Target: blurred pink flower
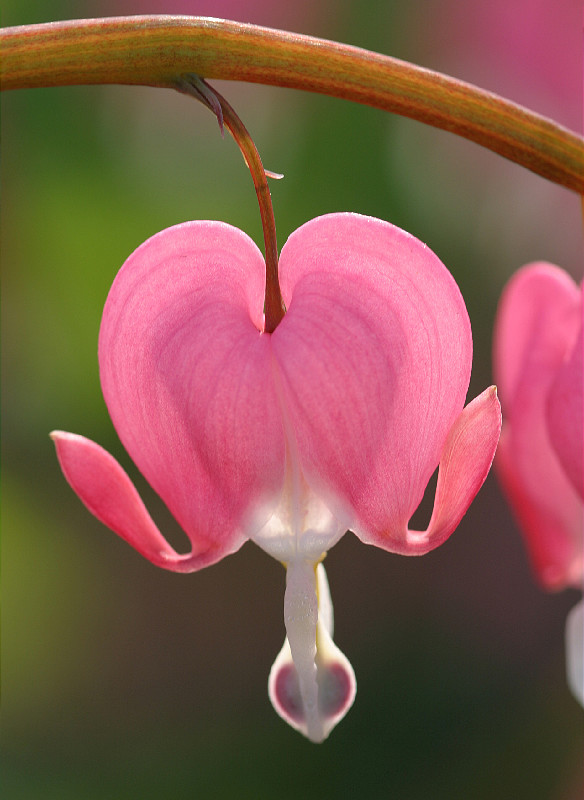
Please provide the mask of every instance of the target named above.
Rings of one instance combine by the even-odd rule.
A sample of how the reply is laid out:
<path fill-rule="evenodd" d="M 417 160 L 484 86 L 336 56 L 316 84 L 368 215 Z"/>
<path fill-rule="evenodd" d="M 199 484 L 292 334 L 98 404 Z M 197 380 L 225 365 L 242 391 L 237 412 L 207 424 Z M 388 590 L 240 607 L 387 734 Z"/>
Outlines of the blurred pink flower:
<path fill-rule="evenodd" d="M 583 575 L 582 430 L 582 308 L 581 291 L 568 274 L 552 264 L 536 263 L 523 268 L 509 282 L 501 299 L 495 328 L 494 370 L 504 412 L 504 423 L 496 464 L 501 481 L 521 525 L 536 573 L 546 589 L 557 589 L 581 585 Z"/>
<path fill-rule="evenodd" d="M 457 0 L 433 0 L 428 5 L 425 31 L 421 34 L 427 51 L 436 53 L 442 62 L 438 68 L 458 72 L 461 77 L 527 106 L 575 130 L 582 130 L 582 0 L 492 0 L 488 3 L 461 3 Z"/>
<path fill-rule="evenodd" d="M 534 569 L 544 587 L 553 590 L 572 586 L 581 589 L 584 577 L 584 491 L 583 462 L 584 458 L 582 336 L 582 291 L 566 272 L 548 263 L 533 263 L 519 270 L 504 290 L 497 315 L 494 343 L 494 370 L 504 412 L 504 423 L 496 463 L 498 475 L 523 532 Z M 578 632 L 580 646 L 568 642 L 569 651 L 578 653 L 581 666 L 582 633 Z M 582 666 L 577 671 L 569 664 L 570 669 L 582 678 Z"/>
<path fill-rule="evenodd" d="M 322 558 L 350 527 L 362 541 L 395 553 L 417 556 L 439 546 L 453 532 L 487 475 L 500 433 L 500 406 L 492 386 L 463 409 L 472 362 L 471 330 L 464 302 L 451 275 L 432 252 L 412 236 L 386 222 L 353 214 L 332 214 L 312 220 L 293 233 L 280 253 L 280 282 L 287 313 L 273 334 L 263 332 L 265 265 L 260 251 L 244 233 L 221 222 L 190 222 L 162 231 L 135 250 L 119 272 L 106 301 L 99 339 L 100 378 L 110 414 L 127 452 L 188 534 L 192 552 L 179 555 L 160 534 L 125 472 L 107 452 L 86 438 L 57 431 L 53 434 L 64 475 L 91 512 L 156 565 L 180 572 L 194 571 L 222 559 L 250 539 L 286 566 L 285 619 L 287 638 L 270 674 L 269 695 L 279 715 L 314 741 L 321 741 L 350 707 L 356 691 L 353 670 L 332 641 L 332 608 Z M 411 531 L 407 526 L 438 463 L 440 467 L 433 514 L 426 532 Z"/>

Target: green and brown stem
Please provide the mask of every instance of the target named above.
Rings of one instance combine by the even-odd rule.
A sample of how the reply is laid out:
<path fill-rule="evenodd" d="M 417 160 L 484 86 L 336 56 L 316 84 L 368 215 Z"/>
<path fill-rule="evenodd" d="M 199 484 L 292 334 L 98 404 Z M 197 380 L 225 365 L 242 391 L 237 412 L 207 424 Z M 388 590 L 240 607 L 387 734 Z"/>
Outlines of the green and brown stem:
<path fill-rule="evenodd" d="M 0 29 L 0 80 L 3 90 L 79 84 L 139 84 L 173 88 L 182 74 L 193 73 L 204 77 L 237 80 L 296 88 L 331 95 L 397 113 L 461 135 L 571 190 L 584 194 L 584 141 L 580 135 L 511 102 L 466 83 L 381 54 L 325 40 L 234 22 L 194 17 L 142 16 L 60 22 Z"/>

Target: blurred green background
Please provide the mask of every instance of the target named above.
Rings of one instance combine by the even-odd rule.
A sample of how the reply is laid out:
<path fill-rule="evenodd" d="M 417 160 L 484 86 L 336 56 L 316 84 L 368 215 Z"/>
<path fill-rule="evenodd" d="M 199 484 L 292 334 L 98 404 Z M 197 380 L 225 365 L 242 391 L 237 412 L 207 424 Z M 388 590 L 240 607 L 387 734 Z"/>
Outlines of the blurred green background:
<path fill-rule="evenodd" d="M 564 679 L 564 621 L 577 593 L 545 594 L 532 576 L 521 539 L 492 474 L 451 540 L 421 560 L 393 556 L 362 545 L 350 533 L 329 553 L 327 567 L 336 614 L 336 640 L 354 665 L 359 689 L 354 707 L 324 745 L 311 745 L 277 719 L 265 693 L 269 668 L 283 641 L 283 569 L 251 543 L 219 565 L 186 577 L 156 569 L 93 519 L 74 496 L 60 473 L 48 432 L 59 428 L 85 434 L 110 450 L 127 468 L 164 533 L 181 534 L 124 453 L 108 417 L 99 386 L 96 347 L 102 306 L 116 272 L 135 246 L 160 229 L 187 219 L 221 219 L 240 227 L 261 244 L 261 227 L 251 180 L 233 141 L 219 137 L 216 121 L 202 106 L 170 91 L 121 87 L 74 87 L 6 93 L 2 98 L 3 454 L 3 704 L 2 793 L 7 799 L 246 798 L 362 798 L 565 800 L 581 798 L 584 784 L 582 710 L 570 695 Z M 452 271 L 466 299 L 476 340 L 471 397 L 491 382 L 490 339 L 498 294 L 513 271 L 530 260 L 550 259 L 581 279 L 581 216 L 577 197 L 467 142 L 363 106 L 289 90 L 219 83 L 255 138 L 267 168 L 286 174 L 272 189 L 280 244 L 303 222 L 326 211 L 353 210 L 393 221 L 426 242 Z M 459 2 L 455 0 L 276 2 L 91 2 L 87 0 L 4 0 L 2 25 L 127 13 L 171 12 L 224 16 L 311 33 L 381 51 L 474 81 L 576 128 L 581 120 L 581 0 Z M 421 525 L 430 517 L 427 503 L 418 516 Z"/>

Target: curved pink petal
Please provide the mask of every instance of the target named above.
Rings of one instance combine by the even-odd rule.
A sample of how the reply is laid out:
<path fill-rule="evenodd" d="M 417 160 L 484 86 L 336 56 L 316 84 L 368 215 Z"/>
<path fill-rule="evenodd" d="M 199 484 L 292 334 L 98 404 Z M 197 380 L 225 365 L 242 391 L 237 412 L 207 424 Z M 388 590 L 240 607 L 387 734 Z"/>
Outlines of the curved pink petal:
<path fill-rule="evenodd" d="M 549 391 L 546 412 L 546 417 L 551 443 L 566 474 L 577 492 L 584 498 L 584 388 L 583 359 L 584 346 L 582 325 L 581 323 L 579 335 L 569 357 L 558 370 Z"/>
<path fill-rule="evenodd" d="M 535 263 L 522 268 L 509 282 L 502 296 L 496 320 L 494 344 L 494 371 L 500 394 L 504 420 L 502 437 L 495 463 L 500 480 L 524 534 L 534 568 L 543 584 L 549 589 L 580 584 L 583 566 L 582 500 L 567 477 L 550 440 L 546 411 L 549 393 L 560 370 L 574 347 L 581 323 L 581 297 L 579 288 L 563 270 L 547 263 Z M 578 415 L 571 421 L 575 432 L 579 426 Z"/>
<path fill-rule="evenodd" d="M 501 298 L 497 315 L 494 344 L 494 367 L 500 396 L 505 405 L 505 419 L 510 419 L 509 414 L 514 414 L 518 394 L 522 393 L 527 382 L 531 382 L 535 378 L 547 388 L 550 381 L 574 345 L 580 325 L 581 292 L 568 273 L 556 266 L 545 262 L 534 262 L 519 269 L 507 284 Z"/>
<path fill-rule="evenodd" d="M 408 531 L 407 541 L 409 550 L 421 555 L 443 543 L 454 531 L 484 482 L 492 464 L 501 431 L 501 410 L 495 386 L 488 388 L 465 407 L 449 432 L 440 461 L 433 513 L 427 530 L 423 532 Z"/>
<path fill-rule="evenodd" d="M 172 548 L 160 533 L 147 511 L 130 479 L 116 460 L 100 446 L 85 437 L 55 430 L 51 435 L 54 440 L 59 461 L 66 479 L 92 514 L 157 566 L 181 572 L 191 571 L 210 564 L 222 557 L 223 553 L 205 549 L 201 553 L 179 554 Z"/>
<path fill-rule="evenodd" d="M 102 388 L 113 423 L 128 453 L 189 536 L 196 554 L 206 547 L 214 553 L 213 560 L 238 548 L 248 536 L 249 514 L 261 514 L 264 505 L 281 491 L 284 466 L 284 443 L 281 416 L 273 385 L 269 335 L 262 334 L 265 269 L 263 257 L 253 242 L 243 232 L 220 222 L 189 222 L 163 231 L 142 244 L 127 260 L 114 281 L 105 306 L 99 338 L 99 357 Z"/>
<path fill-rule="evenodd" d="M 533 452 L 534 463 L 530 465 L 528 456 L 523 456 L 517 453 L 515 438 L 504 422 L 501 438 L 495 460 L 496 472 L 525 539 L 533 569 L 544 587 L 550 590 L 558 590 L 570 586 L 578 586 L 582 576 L 582 545 L 577 543 L 582 527 L 582 511 L 574 502 L 573 493 L 566 492 L 566 480 L 554 470 L 546 463 L 546 459 Z M 535 485 L 538 474 L 550 479 L 549 491 L 537 492 Z M 559 500 L 558 505 L 553 502 L 554 494 Z"/>
<path fill-rule="evenodd" d="M 281 287 L 288 312 L 272 336 L 273 351 L 277 361 L 285 402 L 306 478 L 320 495 L 342 507 L 362 540 L 398 552 L 411 552 L 406 527 L 440 458 L 449 431 L 462 410 L 470 376 L 472 353 L 471 330 L 464 302 L 451 275 L 435 255 L 414 237 L 386 222 L 353 214 L 333 214 L 315 219 L 295 231 L 283 247 L 280 262 Z"/>

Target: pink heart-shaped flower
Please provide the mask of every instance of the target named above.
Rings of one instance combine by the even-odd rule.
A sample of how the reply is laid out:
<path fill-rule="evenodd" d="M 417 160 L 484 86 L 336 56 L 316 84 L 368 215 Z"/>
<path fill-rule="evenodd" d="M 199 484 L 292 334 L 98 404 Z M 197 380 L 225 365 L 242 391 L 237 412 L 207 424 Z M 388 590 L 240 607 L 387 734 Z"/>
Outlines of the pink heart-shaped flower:
<path fill-rule="evenodd" d="M 298 683 L 271 672 L 271 697 L 279 713 L 314 740 L 321 740 L 352 703 L 355 688 L 350 665 L 330 641 L 332 657 L 323 657 L 329 627 L 320 628 L 316 565 L 349 527 L 363 541 L 401 554 L 422 554 L 442 543 L 454 530 L 488 473 L 500 432 L 500 407 L 493 387 L 464 407 L 472 360 L 471 330 L 463 299 L 451 275 L 431 251 L 412 236 L 386 222 L 353 214 L 332 214 L 312 220 L 293 233 L 281 251 L 279 277 L 287 314 L 272 334 L 263 332 L 265 265 L 260 251 L 243 232 L 220 222 L 190 222 L 162 231 L 138 248 L 119 271 L 106 302 L 99 339 L 100 378 L 110 415 L 127 452 L 188 534 L 192 551 L 179 555 L 159 533 L 126 474 L 112 457 L 86 438 L 60 432 L 53 433 L 62 469 L 75 491 L 95 515 L 156 565 L 179 571 L 192 571 L 216 562 L 251 539 L 288 566 L 286 625 L 291 663 L 281 653 L 276 662 L 289 675 L 292 661 Z M 426 484 L 440 463 L 434 511 L 427 531 L 410 531 L 407 524 L 422 498 Z M 334 700 L 323 701 L 322 686 L 334 687 Z M 287 710 L 283 696 L 295 697 Z"/>

